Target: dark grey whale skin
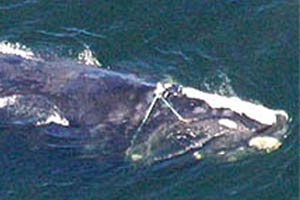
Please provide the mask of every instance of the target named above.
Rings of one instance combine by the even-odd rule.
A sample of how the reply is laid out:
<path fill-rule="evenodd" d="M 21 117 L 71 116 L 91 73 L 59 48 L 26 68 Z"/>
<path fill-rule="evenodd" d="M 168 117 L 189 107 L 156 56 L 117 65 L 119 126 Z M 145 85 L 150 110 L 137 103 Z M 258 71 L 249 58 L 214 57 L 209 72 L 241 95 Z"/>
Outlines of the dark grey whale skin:
<path fill-rule="evenodd" d="M 201 148 L 215 152 L 222 150 L 238 148 L 254 136 L 273 127 L 271 127 L 260 123 L 245 116 L 242 116 L 227 109 L 212 109 L 206 102 L 181 96 L 168 95 L 168 99 L 184 118 L 193 119 L 190 123 L 181 122 L 162 102 L 158 102 L 148 120 L 138 134 L 137 130 L 153 98 L 156 85 L 140 79 L 133 75 L 120 73 L 76 63 L 67 59 L 63 59 L 51 61 L 35 60 L 26 59 L 19 56 L 0 54 L 0 98 L 12 95 L 20 95 L 29 96 L 32 101 L 37 104 L 52 103 L 59 108 L 60 112 L 70 123 L 67 127 L 52 123 L 44 126 L 40 133 L 39 142 L 44 143 L 48 148 L 63 149 L 78 149 L 81 158 L 107 157 L 112 158 L 123 158 L 126 154 L 129 158 L 133 155 L 140 155 L 153 161 L 169 159 L 171 154 L 178 155 L 176 152 L 188 151 Z M 235 130 L 221 126 L 217 121 L 222 118 L 227 118 L 237 123 L 239 129 Z M 10 115 L 0 109 L 0 117 L 8 119 L 0 121 L 0 127 L 15 126 L 9 123 Z M 23 126 L 32 125 L 25 120 Z"/>
<path fill-rule="evenodd" d="M 70 124 L 67 128 L 56 124 L 50 124 L 42 129 L 40 135 L 43 135 L 36 142 L 43 142 L 49 147 L 58 149 L 65 148 L 75 149 L 87 146 L 95 146 L 93 151 L 83 153 L 86 157 L 109 152 L 104 154 L 113 154 L 114 152 L 123 153 L 128 146 L 132 135 L 131 131 L 135 129 L 139 124 L 144 115 L 149 103 L 152 99 L 153 92 L 155 85 L 138 79 L 132 75 L 127 75 L 79 64 L 73 61 L 64 59 L 55 61 L 40 61 L 25 59 L 19 56 L 0 54 L 0 98 L 12 95 L 22 95 L 29 96 L 31 103 L 38 105 L 50 102 L 57 106 L 64 117 L 69 121 Z M 0 121 L 0 126 L 9 128 L 14 127 L 20 127 L 20 123 L 16 125 L 13 121 L 10 125 L 11 114 L 8 114 L 0 109 L 0 118 L 5 119 Z M 21 127 L 34 127 L 33 123 L 28 123 L 29 120 L 23 120 Z M 33 135 L 31 140 L 36 140 L 37 136 Z"/>
<path fill-rule="evenodd" d="M 93 67 L 82 65 L 68 60 L 64 60 L 52 62 L 34 61 L 11 55 L 0 55 L 0 96 L 14 95 L 18 94 L 25 95 L 31 94 L 45 96 L 58 107 L 63 112 L 65 117 L 70 121 L 71 125 L 92 126 L 101 123 L 119 123 L 122 121 L 127 120 L 132 123 L 136 123 L 132 117 L 136 111 L 134 109 L 137 103 L 143 101 L 144 103 L 141 109 L 144 111 L 151 100 L 144 97 L 155 89 L 155 85 L 141 81 L 132 75 L 126 75 Z M 111 111 L 115 113 L 122 113 L 122 119 L 118 119 L 118 117 L 113 115 Z"/>

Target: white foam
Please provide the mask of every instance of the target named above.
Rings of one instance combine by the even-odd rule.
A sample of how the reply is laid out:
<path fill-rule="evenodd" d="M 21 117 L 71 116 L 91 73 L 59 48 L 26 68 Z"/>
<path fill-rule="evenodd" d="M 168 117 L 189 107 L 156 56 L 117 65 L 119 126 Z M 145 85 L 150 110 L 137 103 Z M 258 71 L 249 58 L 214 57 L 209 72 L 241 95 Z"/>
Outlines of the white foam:
<path fill-rule="evenodd" d="M 244 101 L 236 97 L 228 97 L 222 96 L 215 94 L 206 93 L 190 87 L 183 87 L 181 92 L 189 98 L 199 99 L 204 101 L 209 104 L 212 108 L 226 108 L 230 109 L 235 112 L 240 114 L 244 114 L 247 116 L 264 124 L 271 125 L 275 123 L 277 119 L 275 115 L 283 115 L 288 120 L 288 116 L 286 112 L 282 110 L 274 110 L 267 108 L 262 105 L 260 105 Z"/>
<path fill-rule="evenodd" d="M 89 65 L 97 66 L 101 67 L 102 65 L 93 55 L 92 51 L 90 50 L 88 46 L 85 46 L 85 47 L 84 51 L 78 54 L 78 58 L 79 62 L 84 64 Z"/>
<path fill-rule="evenodd" d="M 36 59 L 34 53 L 28 48 L 24 45 L 22 45 L 19 43 L 11 43 L 7 41 L 3 41 L 1 42 L 0 43 L 0 53 L 5 54 L 10 54 L 20 56 L 27 59 Z"/>
<path fill-rule="evenodd" d="M 208 91 L 219 94 L 225 96 L 237 96 L 234 90 L 231 85 L 231 81 L 227 75 L 223 72 L 218 70 L 216 73 L 216 76 L 213 77 L 211 81 L 209 78 L 205 77 L 203 84 L 204 86 L 207 90 Z"/>

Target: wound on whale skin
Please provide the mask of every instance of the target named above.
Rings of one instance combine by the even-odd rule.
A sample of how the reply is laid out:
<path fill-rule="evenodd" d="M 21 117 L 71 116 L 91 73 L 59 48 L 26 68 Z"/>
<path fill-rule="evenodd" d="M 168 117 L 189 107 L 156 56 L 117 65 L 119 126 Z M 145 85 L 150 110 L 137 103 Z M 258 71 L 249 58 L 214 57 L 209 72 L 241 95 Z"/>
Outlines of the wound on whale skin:
<path fill-rule="evenodd" d="M 234 97 L 227 97 L 203 92 L 194 88 L 166 83 L 155 84 L 138 78 L 129 74 L 125 74 L 88 66 L 67 59 L 49 60 L 24 58 L 19 55 L 6 54 L 0 53 L 0 118 L 6 120 L 0 121 L 0 127 L 28 126 L 37 127 L 43 126 L 43 129 L 39 129 L 42 136 L 52 138 L 43 140 L 51 148 L 80 148 L 80 158 L 94 158 L 98 156 L 112 158 L 124 158 L 131 161 L 142 161 L 148 163 L 170 159 L 191 152 L 195 159 L 201 159 L 207 157 L 219 157 L 225 160 L 230 161 L 248 152 L 273 150 L 279 148 L 282 140 L 285 136 L 288 116 L 284 110 L 275 110 Z"/>

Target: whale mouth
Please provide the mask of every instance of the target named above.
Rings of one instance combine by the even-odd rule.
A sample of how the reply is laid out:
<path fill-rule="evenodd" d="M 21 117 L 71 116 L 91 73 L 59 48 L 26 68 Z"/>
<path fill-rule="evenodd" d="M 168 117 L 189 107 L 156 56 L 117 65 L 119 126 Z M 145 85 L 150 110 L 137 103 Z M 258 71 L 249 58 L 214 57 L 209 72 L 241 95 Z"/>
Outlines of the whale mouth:
<path fill-rule="evenodd" d="M 143 126 L 143 130 L 137 133 L 126 153 L 128 159 L 134 161 L 140 161 L 148 163 L 170 159 L 187 153 L 192 151 L 195 159 L 206 157 L 214 157 L 218 156 L 230 160 L 233 155 L 247 154 L 245 152 L 271 151 L 280 147 L 282 138 L 284 137 L 288 116 L 284 111 L 274 110 L 233 97 L 224 97 L 213 94 L 205 93 L 195 89 L 180 87 L 181 94 L 170 94 L 165 99 L 176 111 L 181 116 L 179 117 L 162 102 L 154 108 L 151 115 Z M 254 113 L 259 111 L 260 115 Z M 264 120 L 263 116 L 268 118 Z M 167 87 L 174 87 L 169 85 Z"/>

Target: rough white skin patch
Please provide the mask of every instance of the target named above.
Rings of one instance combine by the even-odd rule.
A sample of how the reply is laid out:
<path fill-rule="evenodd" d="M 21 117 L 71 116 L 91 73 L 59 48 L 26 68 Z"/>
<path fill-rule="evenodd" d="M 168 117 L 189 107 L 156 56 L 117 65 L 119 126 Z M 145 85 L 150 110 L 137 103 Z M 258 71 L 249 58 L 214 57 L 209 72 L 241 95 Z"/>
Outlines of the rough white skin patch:
<path fill-rule="evenodd" d="M 199 99 L 204 101 L 209 104 L 212 108 L 226 108 L 230 109 L 235 112 L 240 114 L 244 114 L 247 116 L 264 124 L 271 125 L 275 123 L 276 123 L 276 115 L 278 114 L 284 116 L 288 120 L 288 116 L 286 112 L 282 110 L 274 110 L 264 107 L 264 106 L 244 101 L 236 97 L 228 97 L 222 96 L 215 94 L 206 93 L 190 87 L 183 87 L 181 92 L 189 98 Z"/>
<path fill-rule="evenodd" d="M 268 136 L 260 136 L 253 138 L 248 142 L 249 146 L 255 147 L 262 150 L 274 150 L 280 147 L 281 146 L 281 142 L 276 138 Z"/>
<path fill-rule="evenodd" d="M 132 153 L 131 158 L 133 161 L 137 161 L 143 158 L 143 156 L 139 154 L 133 154 Z"/>
<path fill-rule="evenodd" d="M 199 152 L 194 152 L 193 155 L 196 160 L 199 160 L 203 158 L 203 155 Z"/>
<path fill-rule="evenodd" d="M 11 105 L 15 103 L 18 97 L 17 95 L 11 95 L 13 96 L 1 97 L 0 100 L 0 108 L 3 108 L 9 105 Z"/>
<path fill-rule="evenodd" d="M 53 114 L 49 116 L 46 120 L 37 122 L 36 124 L 37 126 L 44 125 L 51 123 L 51 122 L 62 125 L 63 126 L 69 126 L 69 121 L 66 119 L 62 117 L 56 112 L 53 113 Z"/>
<path fill-rule="evenodd" d="M 34 53 L 28 48 L 24 45 L 22 45 L 19 43 L 11 43 L 6 41 L 2 41 L 1 43 L 0 41 L 0 53 L 5 54 L 10 54 L 20 56 L 27 59 L 36 59 Z"/>
<path fill-rule="evenodd" d="M 218 122 L 219 124 L 227 127 L 232 129 L 236 129 L 237 128 L 237 124 L 233 121 L 229 119 L 223 118 L 224 119 L 220 119 Z"/>

